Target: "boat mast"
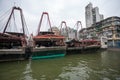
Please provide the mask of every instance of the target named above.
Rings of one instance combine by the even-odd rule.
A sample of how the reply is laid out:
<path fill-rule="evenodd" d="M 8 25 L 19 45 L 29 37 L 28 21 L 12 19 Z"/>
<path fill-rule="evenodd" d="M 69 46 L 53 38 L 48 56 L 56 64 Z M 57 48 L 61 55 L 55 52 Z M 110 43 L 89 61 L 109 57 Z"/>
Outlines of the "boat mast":
<path fill-rule="evenodd" d="M 65 21 L 62 21 L 60 27 L 61 27 L 60 30 L 60 36 L 62 32 L 62 30 L 61 32 L 63 24 L 65 25 L 65 29 L 67 34 L 66 38 L 67 36 L 67 40 L 69 40 L 68 29 L 67 25 Z"/>
<path fill-rule="evenodd" d="M 38 26 L 38 30 L 37 35 L 39 35 L 40 30 L 43 18 L 44 15 L 47 15 L 47 17 L 51 31 L 52 32 L 53 32 L 51 26 L 50 17 L 49 19 L 49 14 L 47 12 L 43 12 L 41 16 L 39 25 Z"/>
<path fill-rule="evenodd" d="M 7 22 L 3 31 L 3 33 L 5 33 L 8 26 L 8 22 L 9 23 L 11 18 L 14 13 L 14 10 L 16 10 L 20 11 L 21 21 L 23 30 L 24 38 L 25 36 L 25 32 L 24 25 L 25 27 L 23 19 L 23 13 L 21 8 L 19 7 L 14 7 L 13 6 L 12 11 L 9 17 Z"/>
<path fill-rule="evenodd" d="M 23 17 L 23 13 L 21 8 L 19 8 L 20 12 L 22 25 L 24 37 L 25 37 L 25 33 L 24 24 Z"/>
<path fill-rule="evenodd" d="M 76 21 L 78 22 L 74 25 L 76 26 L 77 26 L 77 27 L 75 35 L 75 39 L 78 40 L 78 33 L 77 32 L 79 32 L 78 29 L 80 25 L 82 30 L 82 25 L 81 21 Z"/>

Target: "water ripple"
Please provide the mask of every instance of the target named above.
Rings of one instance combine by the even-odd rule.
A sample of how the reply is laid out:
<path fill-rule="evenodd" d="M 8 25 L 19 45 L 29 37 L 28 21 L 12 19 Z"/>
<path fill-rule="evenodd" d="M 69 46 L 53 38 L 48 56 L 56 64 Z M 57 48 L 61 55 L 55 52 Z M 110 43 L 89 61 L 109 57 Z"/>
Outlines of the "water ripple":
<path fill-rule="evenodd" d="M 79 63 L 76 67 L 70 66 L 70 64 L 67 66 L 63 67 L 63 72 L 58 76 L 62 79 L 67 80 L 85 80 L 89 78 L 88 72 L 89 74 L 89 68 L 84 65 L 86 64 Z"/>
<path fill-rule="evenodd" d="M 24 77 L 19 80 L 36 80 L 38 79 L 33 79 L 32 74 L 31 64 L 31 60 L 29 60 L 29 62 L 26 66 L 25 71 L 23 73 Z"/>

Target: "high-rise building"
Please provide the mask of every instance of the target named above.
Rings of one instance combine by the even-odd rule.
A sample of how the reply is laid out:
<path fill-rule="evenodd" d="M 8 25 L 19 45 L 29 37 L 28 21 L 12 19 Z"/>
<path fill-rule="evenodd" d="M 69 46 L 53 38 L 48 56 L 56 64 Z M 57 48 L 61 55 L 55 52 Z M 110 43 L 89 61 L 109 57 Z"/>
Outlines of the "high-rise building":
<path fill-rule="evenodd" d="M 93 15 L 92 11 L 93 7 L 92 8 L 92 3 L 89 3 L 85 8 L 85 13 L 86 23 L 86 27 L 90 27 L 93 23 L 93 18 L 92 13 Z"/>
<path fill-rule="evenodd" d="M 85 13 L 86 23 L 86 27 L 91 27 L 91 25 L 102 20 L 103 20 L 103 15 L 101 14 L 99 14 L 99 8 L 98 7 L 94 7 L 94 9 L 92 3 L 89 3 L 85 8 Z"/>
<path fill-rule="evenodd" d="M 79 38 L 82 39 L 97 39 L 101 41 L 101 48 L 107 48 L 108 50 L 112 49 L 110 50 L 118 50 L 119 52 L 120 48 L 120 17 L 114 16 L 110 17 L 109 17 L 105 19 L 95 23 L 96 24 L 92 24 L 92 26 L 87 28 L 84 28 L 79 31 L 79 36 L 80 34 Z"/>

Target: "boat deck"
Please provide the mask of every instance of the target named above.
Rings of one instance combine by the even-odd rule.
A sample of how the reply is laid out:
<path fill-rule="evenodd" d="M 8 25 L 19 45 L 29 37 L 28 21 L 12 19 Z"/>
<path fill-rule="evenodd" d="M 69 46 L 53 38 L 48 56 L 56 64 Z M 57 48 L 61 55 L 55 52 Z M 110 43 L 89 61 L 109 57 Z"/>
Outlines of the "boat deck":
<path fill-rule="evenodd" d="M 0 55 L 3 54 L 25 54 L 25 53 L 24 49 L 0 49 Z"/>

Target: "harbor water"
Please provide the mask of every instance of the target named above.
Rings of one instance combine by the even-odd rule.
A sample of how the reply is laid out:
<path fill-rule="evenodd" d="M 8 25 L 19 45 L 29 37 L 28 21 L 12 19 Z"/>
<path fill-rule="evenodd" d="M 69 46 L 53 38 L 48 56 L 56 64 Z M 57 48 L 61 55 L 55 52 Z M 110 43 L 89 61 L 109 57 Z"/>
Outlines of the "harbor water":
<path fill-rule="evenodd" d="M 120 52 L 104 51 L 99 51 L 95 52 L 77 53 L 72 52 L 72 54 L 68 55 L 67 55 L 64 57 L 48 59 L 32 60 L 23 61 L 5 62 L 0 63 L 0 80 L 120 80 Z"/>

